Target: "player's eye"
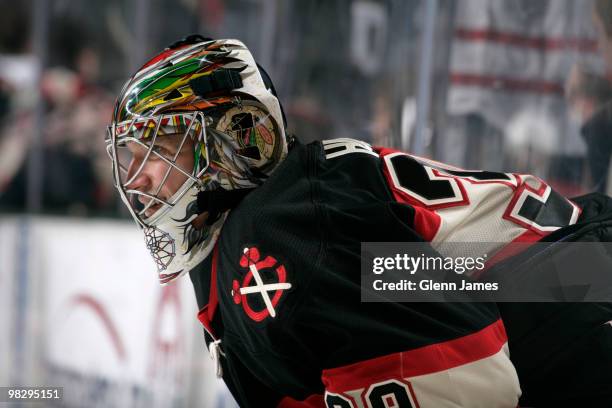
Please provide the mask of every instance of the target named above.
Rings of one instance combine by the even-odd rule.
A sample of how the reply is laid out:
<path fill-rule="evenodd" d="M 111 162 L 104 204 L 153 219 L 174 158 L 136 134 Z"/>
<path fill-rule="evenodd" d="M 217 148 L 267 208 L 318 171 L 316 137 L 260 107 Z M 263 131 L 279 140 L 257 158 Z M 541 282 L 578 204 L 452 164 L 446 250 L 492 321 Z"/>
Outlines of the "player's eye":
<path fill-rule="evenodd" d="M 150 156 L 155 159 L 159 159 L 159 155 L 167 159 L 171 159 L 173 158 L 173 154 L 170 150 L 163 146 L 158 145 L 154 145 L 152 149 L 152 153 L 157 153 Z"/>

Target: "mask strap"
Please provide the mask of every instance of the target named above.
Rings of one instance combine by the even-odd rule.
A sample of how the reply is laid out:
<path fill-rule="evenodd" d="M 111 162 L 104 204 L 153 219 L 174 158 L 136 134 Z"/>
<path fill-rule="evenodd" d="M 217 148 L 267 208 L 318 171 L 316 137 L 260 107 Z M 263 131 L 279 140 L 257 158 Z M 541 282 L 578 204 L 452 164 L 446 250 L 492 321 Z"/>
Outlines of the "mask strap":
<path fill-rule="evenodd" d="M 211 93 L 228 92 L 243 87 L 243 83 L 239 71 L 231 69 L 219 69 L 207 75 L 196 78 L 190 81 L 189 84 L 195 94 L 204 98 L 209 97 Z"/>
<path fill-rule="evenodd" d="M 198 211 L 200 214 L 206 212 L 210 213 L 205 223 L 209 226 L 215 223 L 225 211 L 235 208 L 245 196 L 249 194 L 254 189 L 245 189 L 227 190 L 220 188 L 215 190 L 199 192 L 197 197 Z"/>

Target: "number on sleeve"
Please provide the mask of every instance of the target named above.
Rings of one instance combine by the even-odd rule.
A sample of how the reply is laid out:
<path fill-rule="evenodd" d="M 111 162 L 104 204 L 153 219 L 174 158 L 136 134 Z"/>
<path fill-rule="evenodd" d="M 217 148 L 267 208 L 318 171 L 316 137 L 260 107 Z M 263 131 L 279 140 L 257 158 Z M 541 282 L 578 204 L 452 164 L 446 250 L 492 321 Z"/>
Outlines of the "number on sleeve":
<path fill-rule="evenodd" d="M 413 406 L 409 397 L 409 391 L 406 385 L 396 380 L 391 380 L 370 386 L 366 394 L 368 408 L 412 408 Z"/>
<path fill-rule="evenodd" d="M 327 408 L 354 408 L 353 403 L 348 399 L 340 395 L 331 393 L 326 393 L 325 401 Z"/>
<path fill-rule="evenodd" d="M 425 207 L 432 210 L 449 207 L 470 205 L 469 193 L 473 184 L 503 183 L 515 191 L 505 213 L 505 218 L 526 228 L 542 231 L 552 231 L 563 226 L 575 223 L 579 214 L 579 208 L 535 177 L 527 176 L 540 182 L 540 188 L 536 190 L 525 183 L 519 184 L 520 177 L 498 172 L 474 171 L 443 167 L 441 164 L 434 164 L 427 160 L 420 160 L 404 153 L 398 152 L 384 156 L 392 187 L 402 192 Z"/>

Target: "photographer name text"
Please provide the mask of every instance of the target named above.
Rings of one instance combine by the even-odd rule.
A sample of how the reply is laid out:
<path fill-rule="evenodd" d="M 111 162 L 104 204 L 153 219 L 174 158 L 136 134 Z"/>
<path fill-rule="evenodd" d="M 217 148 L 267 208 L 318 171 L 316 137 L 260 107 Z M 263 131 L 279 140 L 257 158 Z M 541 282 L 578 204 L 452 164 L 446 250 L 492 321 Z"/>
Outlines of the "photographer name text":
<path fill-rule="evenodd" d="M 408 280 L 401 280 L 397 282 L 385 282 L 382 280 L 375 280 L 373 283 L 374 290 L 379 291 L 457 291 L 496 291 L 500 288 L 497 282 L 476 282 L 463 279 L 459 282 L 438 282 L 428 279 L 416 280 L 418 281 Z"/>
<path fill-rule="evenodd" d="M 463 291 L 498 291 L 500 285 L 496 282 L 479 282 L 466 277 L 460 280 L 442 281 L 431 279 L 431 272 L 439 272 L 470 276 L 476 271 L 480 272 L 484 269 L 487 255 L 476 257 L 459 257 L 427 256 L 423 254 L 416 256 L 405 254 L 398 254 L 390 257 L 376 257 L 372 259 L 372 273 L 381 277 L 372 282 L 373 290 L 378 291 L 420 291 L 431 292 L 436 291 L 440 292 Z M 394 281 L 385 281 L 382 275 L 389 271 L 396 271 L 405 272 L 412 279 L 397 279 L 397 273 Z M 417 272 L 426 272 L 427 278 L 416 279 Z"/>

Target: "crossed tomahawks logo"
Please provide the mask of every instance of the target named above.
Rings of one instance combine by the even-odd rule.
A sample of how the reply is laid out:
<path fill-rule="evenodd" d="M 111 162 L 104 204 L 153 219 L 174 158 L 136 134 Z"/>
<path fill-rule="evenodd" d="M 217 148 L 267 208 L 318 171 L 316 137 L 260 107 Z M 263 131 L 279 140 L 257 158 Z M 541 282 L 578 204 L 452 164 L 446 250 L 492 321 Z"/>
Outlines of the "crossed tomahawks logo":
<path fill-rule="evenodd" d="M 293 286 L 286 281 L 287 277 L 285 266 L 281 264 L 272 256 L 266 256 L 262 261 L 259 250 L 255 247 L 246 247 L 243 251 L 240 261 L 240 267 L 249 268 L 241 284 L 238 280 L 234 280 L 232 292 L 233 299 L 236 304 L 241 304 L 246 314 L 253 320 L 257 322 L 261 322 L 269 316 L 276 317 L 276 312 L 275 308 L 280 300 L 284 291 L 289 289 Z M 254 295 L 259 293 L 266 308 L 257 311 L 253 309 L 249 303 L 249 299 L 248 295 Z M 272 272 L 276 274 L 277 283 L 264 283 L 261 272 L 270 268 Z"/>

